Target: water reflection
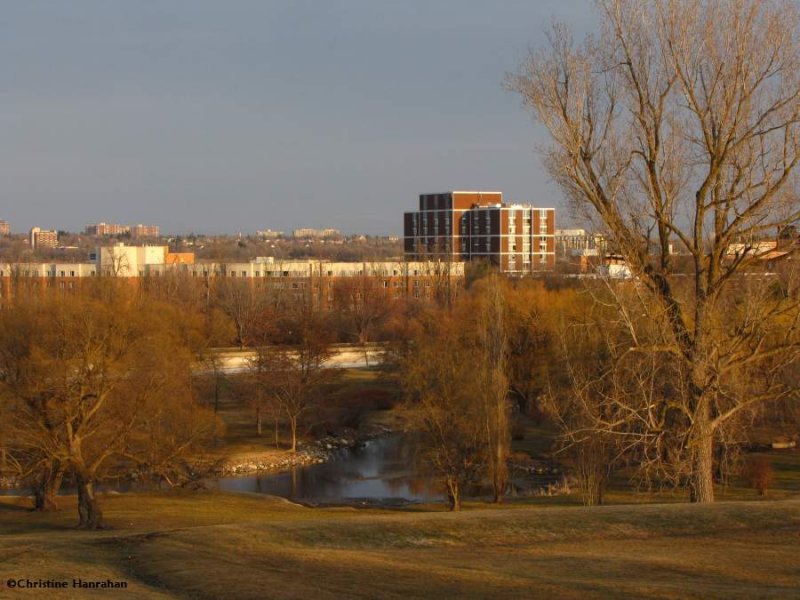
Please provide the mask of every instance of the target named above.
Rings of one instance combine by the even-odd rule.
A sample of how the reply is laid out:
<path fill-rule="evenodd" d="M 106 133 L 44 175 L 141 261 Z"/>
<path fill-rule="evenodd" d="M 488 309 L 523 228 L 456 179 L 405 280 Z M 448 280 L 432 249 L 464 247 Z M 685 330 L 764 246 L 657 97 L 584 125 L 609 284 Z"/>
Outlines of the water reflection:
<path fill-rule="evenodd" d="M 413 443 L 398 434 L 369 441 L 360 448 L 340 452 L 334 459 L 322 464 L 308 466 L 281 473 L 217 479 L 218 488 L 228 491 L 260 493 L 274 495 L 297 501 L 313 503 L 332 503 L 358 500 L 381 501 L 405 500 L 414 502 L 440 500 L 442 494 L 433 488 L 430 481 L 417 476 L 414 464 Z"/>

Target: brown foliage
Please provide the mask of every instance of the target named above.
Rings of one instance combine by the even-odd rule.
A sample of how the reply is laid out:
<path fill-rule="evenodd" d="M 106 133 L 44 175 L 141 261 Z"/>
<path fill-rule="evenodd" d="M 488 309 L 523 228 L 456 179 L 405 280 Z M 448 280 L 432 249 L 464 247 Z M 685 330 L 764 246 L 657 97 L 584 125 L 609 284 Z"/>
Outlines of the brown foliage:
<path fill-rule="evenodd" d="M 745 465 L 743 475 L 751 487 L 756 490 L 760 496 L 766 495 L 774 480 L 774 470 L 768 456 L 754 456 L 748 458 Z"/>

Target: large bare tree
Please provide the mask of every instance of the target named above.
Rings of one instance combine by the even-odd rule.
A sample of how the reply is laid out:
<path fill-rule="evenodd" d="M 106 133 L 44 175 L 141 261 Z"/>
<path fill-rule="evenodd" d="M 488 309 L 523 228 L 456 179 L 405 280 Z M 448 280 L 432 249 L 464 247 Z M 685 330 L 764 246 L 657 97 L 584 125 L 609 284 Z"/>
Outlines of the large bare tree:
<path fill-rule="evenodd" d="M 33 305 L 22 305 L 0 311 L 0 396 L 10 403 L 11 452 L 18 457 L 36 488 L 37 508 L 52 509 L 62 476 L 70 476 L 77 489 L 80 526 L 93 529 L 104 525 L 94 484 L 111 467 L 132 460 L 155 476 L 164 477 L 192 445 L 213 433 L 216 422 L 197 407 L 190 391 L 190 354 L 173 323 L 178 317 L 171 313 L 168 306 L 140 302 L 134 293 L 112 305 L 84 297 L 55 298 Z"/>
<path fill-rule="evenodd" d="M 426 468 L 444 484 L 450 511 L 460 511 L 466 488 L 479 482 L 486 471 L 487 445 L 486 414 L 482 400 L 485 387 L 476 357 L 474 337 L 465 333 L 459 323 L 450 314 L 443 314 L 416 337 L 413 351 L 408 353 L 402 361 L 402 381 L 407 400 L 405 413 L 412 429 L 419 433 L 421 467 Z"/>
<path fill-rule="evenodd" d="M 603 0 L 598 3 L 602 31 L 578 45 L 564 25 L 553 27 L 547 48 L 533 52 L 509 82 L 549 132 L 553 143 L 545 150 L 545 166 L 577 208 L 601 223 L 649 296 L 641 305 L 666 324 L 659 339 L 640 344 L 634 335 L 632 351 L 659 353 L 663 361 L 672 361 L 684 384 L 678 401 L 663 401 L 649 440 L 680 440 L 675 450 L 690 466 L 686 478 L 692 501 L 713 502 L 714 451 L 728 423 L 753 406 L 792 393 L 777 375 L 796 355 L 797 305 L 789 293 L 780 298 L 764 296 L 754 280 L 744 291 L 742 272 L 765 257 L 760 241 L 800 218 L 795 171 L 800 155 L 800 18 L 796 3 L 785 1 L 740 0 L 658 0 L 648 3 L 631 0 Z M 676 279 L 672 246 L 689 258 L 683 279 Z M 779 323 L 782 336 L 767 323 Z"/>

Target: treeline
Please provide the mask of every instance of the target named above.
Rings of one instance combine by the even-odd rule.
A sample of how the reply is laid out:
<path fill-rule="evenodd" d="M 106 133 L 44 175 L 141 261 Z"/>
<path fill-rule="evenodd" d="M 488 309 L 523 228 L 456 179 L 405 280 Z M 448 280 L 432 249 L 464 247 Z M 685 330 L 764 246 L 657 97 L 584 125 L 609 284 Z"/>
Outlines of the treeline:
<path fill-rule="evenodd" d="M 740 276 L 738 284 L 719 300 L 712 336 L 716 353 L 703 360 L 712 410 L 708 421 L 696 412 L 692 375 L 676 356 L 681 350 L 669 321 L 671 316 L 639 281 L 594 281 L 558 289 L 534 280 L 511 280 L 492 274 L 477 281 L 450 307 L 421 314 L 398 361 L 412 421 L 423 436 L 426 461 L 445 482 L 451 508 L 458 509 L 463 490 L 476 485 L 490 485 L 498 502 L 505 491 L 514 419 L 524 414 L 545 420 L 558 432 L 555 450 L 575 473 L 585 504 L 601 504 L 611 474 L 622 468 L 635 485 L 650 488 L 682 488 L 691 500 L 698 500 L 696 481 L 707 478 L 718 484 L 727 482 L 743 467 L 741 458 L 755 428 L 766 426 L 797 438 L 800 419 L 800 297 L 792 274 L 782 277 Z M 673 290 L 687 305 L 691 299 L 688 283 L 675 278 Z"/>
<path fill-rule="evenodd" d="M 37 509 L 51 509 L 63 481 L 78 489 L 80 525 L 97 528 L 103 522 L 93 485 L 104 476 L 132 474 L 156 482 L 181 482 L 199 472 L 202 456 L 219 434 L 219 369 L 214 348 L 232 343 L 254 350 L 244 388 L 262 435 L 262 419 L 287 427 L 293 451 L 319 401 L 336 384 L 337 372 L 325 367 L 333 343 L 384 341 L 388 348 L 384 368 L 395 372 L 405 395 L 405 416 L 420 439 L 424 461 L 445 485 L 451 508 L 459 509 L 464 492 L 477 483 L 490 488 L 497 502 L 508 490 L 511 435 L 521 414 L 549 424 L 558 433 L 556 448 L 578 478 L 585 503 L 601 503 L 610 474 L 623 467 L 641 485 L 681 487 L 693 498 L 696 469 L 709 468 L 712 481 L 725 482 L 754 426 L 769 420 L 788 424 L 797 433 L 800 320 L 797 288 L 788 274 L 785 278 L 744 277 L 719 304 L 714 334 L 717 353 L 706 360 L 713 403 L 710 461 L 698 461 L 697 427 L 709 427 L 692 413 L 692 379 L 674 355 L 678 350 L 669 316 L 639 282 L 509 279 L 482 269 L 470 275 L 465 290 L 449 288 L 427 301 L 389 295 L 380 278 L 367 275 L 339 281 L 330 288 L 332 303 L 322 307 L 312 289 L 265 289 L 241 280 L 176 277 L 149 278 L 135 287 L 125 280 L 99 278 L 80 290 L 38 290 L 12 298 L 0 311 L 0 444 L 3 471 L 16 473 L 34 492 Z M 683 285 L 678 278 L 673 284 L 677 295 Z"/>

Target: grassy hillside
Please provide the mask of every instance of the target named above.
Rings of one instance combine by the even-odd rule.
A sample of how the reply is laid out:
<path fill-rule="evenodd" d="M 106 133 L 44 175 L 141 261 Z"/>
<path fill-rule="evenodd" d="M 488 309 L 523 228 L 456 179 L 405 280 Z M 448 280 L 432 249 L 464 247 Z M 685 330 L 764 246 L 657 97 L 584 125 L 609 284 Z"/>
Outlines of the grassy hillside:
<path fill-rule="evenodd" d="M 10 498 L 0 502 L 0 597 L 36 597 L 36 590 L 9 590 L 1 583 L 10 577 L 48 578 L 123 579 L 130 583 L 125 598 L 529 598 L 533 597 L 742 598 L 795 598 L 800 584 L 800 500 L 720 503 L 712 506 L 671 505 L 622 505 L 592 508 L 539 505 L 515 505 L 500 509 L 474 504 L 462 515 L 414 509 L 400 512 L 302 508 L 273 498 L 203 492 L 165 495 L 109 496 L 104 505 L 111 529 L 97 533 L 74 531 L 72 506 L 55 515 L 30 514 Z M 47 598 L 80 598 L 73 590 L 47 592 Z M 84 597 L 98 597 L 98 590 L 87 590 Z"/>

